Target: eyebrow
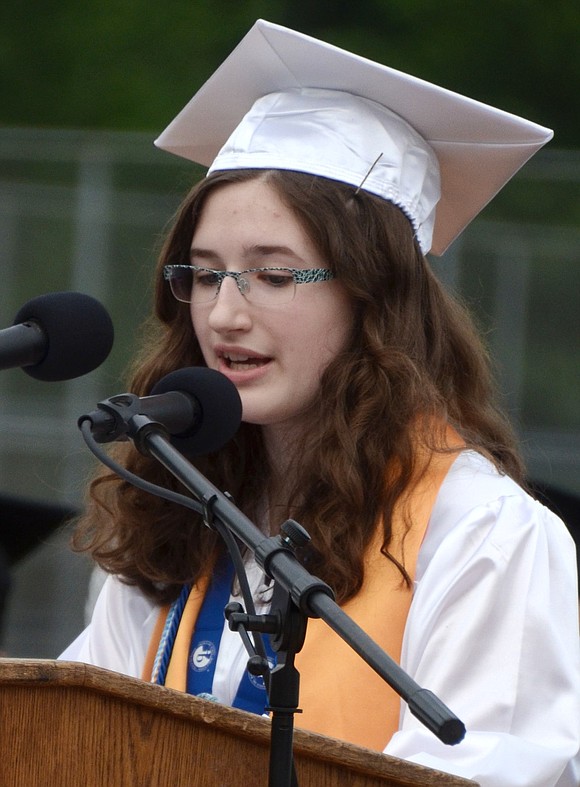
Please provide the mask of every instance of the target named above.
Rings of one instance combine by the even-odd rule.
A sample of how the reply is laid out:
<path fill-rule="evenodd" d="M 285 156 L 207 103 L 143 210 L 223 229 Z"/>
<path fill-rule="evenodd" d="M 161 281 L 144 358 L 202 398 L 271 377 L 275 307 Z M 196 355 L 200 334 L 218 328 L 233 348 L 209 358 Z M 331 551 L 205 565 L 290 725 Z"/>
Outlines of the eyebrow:
<path fill-rule="evenodd" d="M 244 258 L 252 259 L 261 258 L 265 258 L 276 255 L 282 255 L 290 257 L 299 262 L 304 262 L 300 256 L 290 247 L 282 245 L 265 245 L 257 244 L 246 248 L 243 254 Z M 193 246 L 190 251 L 190 259 L 202 260 L 215 263 L 222 262 L 222 257 L 216 252 L 212 250 Z"/>
<path fill-rule="evenodd" d="M 203 260 L 210 262 L 219 262 L 221 258 L 217 253 L 210 250 L 196 247 L 192 247 L 190 250 L 190 261 L 193 261 L 194 259 Z"/>

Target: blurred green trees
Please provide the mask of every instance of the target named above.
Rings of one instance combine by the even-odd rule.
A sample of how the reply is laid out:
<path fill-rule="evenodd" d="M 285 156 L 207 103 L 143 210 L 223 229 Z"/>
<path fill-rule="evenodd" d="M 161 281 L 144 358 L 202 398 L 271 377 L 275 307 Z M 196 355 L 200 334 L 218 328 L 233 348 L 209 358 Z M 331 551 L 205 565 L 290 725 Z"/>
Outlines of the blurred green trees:
<path fill-rule="evenodd" d="M 2 97 L 0 120 L 4 125 L 143 130 L 161 130 L 235 45 L 258 17 L 283 24 L 511 111 L 556 129 L 555 146 L 572 147 L 578 146 L 577 117 L 580 92 L 580 4 L 575 0 L 488 0 L 484 3 L 471 0 L 361 0 L 356 3 L 336 0 L 167 0 L 161 4 L 150 0 L 88 0 L 80 4 L 71 0 L 30 0 L 26 4 L 10 0 L 0 6 L 0 93 Z"/>

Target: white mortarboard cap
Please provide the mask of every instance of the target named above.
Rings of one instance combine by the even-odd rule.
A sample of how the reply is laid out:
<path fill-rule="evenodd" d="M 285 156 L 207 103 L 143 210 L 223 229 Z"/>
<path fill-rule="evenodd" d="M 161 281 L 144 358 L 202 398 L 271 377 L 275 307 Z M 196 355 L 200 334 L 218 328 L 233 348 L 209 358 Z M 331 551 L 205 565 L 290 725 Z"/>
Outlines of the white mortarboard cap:
<path fill-rule="evenodd" d="M 158 138 L 156 146 L 216 170 L 247 168 L 291 169 L 340 180 L 396 203 L 412 221 L 422 251 L 441 255 L 456 237 L 534 153 L 553 137 L 552 130 L 278 25 L 258 20 L 231 54 Z"/>

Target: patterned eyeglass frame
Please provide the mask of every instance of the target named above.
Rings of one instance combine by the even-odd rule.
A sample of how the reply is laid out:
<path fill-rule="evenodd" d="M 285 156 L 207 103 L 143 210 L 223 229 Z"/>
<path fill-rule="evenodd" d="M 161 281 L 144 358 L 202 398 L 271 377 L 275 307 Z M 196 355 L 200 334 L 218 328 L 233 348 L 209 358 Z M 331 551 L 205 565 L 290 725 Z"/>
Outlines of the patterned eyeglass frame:
<path fill-rule="evenodd" d="M 218 270 L 197 266 L 174 264 L 164 266 L 163 273 L 164 279 L 171 282 L 173 270 L 180 269 L 195 272 L 206 272 L 216 275 L 218 280 L 216 293 L 209 302 L 219 294 L 223 282 L 228 276 L 234 279 L 240 293 L 245 296 L 249 286 L 247 280 L 244 279 L 244 274 L 263 272 L 283 272 L 290 273 L 295 284 L 314 283 L 332 280 L 336 276 L 327 268 L 297 269 L 286 267 L 262 267 L 247 269 L 239 272 Z"/>

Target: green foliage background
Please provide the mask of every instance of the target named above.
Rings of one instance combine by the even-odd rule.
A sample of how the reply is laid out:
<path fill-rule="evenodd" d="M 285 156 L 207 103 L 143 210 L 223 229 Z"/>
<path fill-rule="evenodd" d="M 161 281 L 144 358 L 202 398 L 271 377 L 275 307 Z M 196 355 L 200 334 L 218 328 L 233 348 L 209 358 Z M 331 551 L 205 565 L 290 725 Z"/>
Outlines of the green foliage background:
<path fill-rule="evenodd" d="M 1 98 L 0 121 L 3 125 L 64 127 L 160 131 L 259 17 L 289 26 L 380 61 L 555 128 L 557 147 L 578 146 L 577 117 L 580 92 L 580 4 L 575 0 L 485 0 L 357 0 L 189 0 L 117 0 L 57 0 L 8 1 L 0 5 Z"/>

